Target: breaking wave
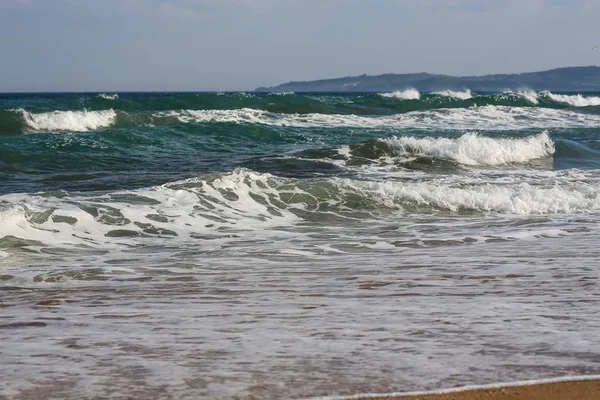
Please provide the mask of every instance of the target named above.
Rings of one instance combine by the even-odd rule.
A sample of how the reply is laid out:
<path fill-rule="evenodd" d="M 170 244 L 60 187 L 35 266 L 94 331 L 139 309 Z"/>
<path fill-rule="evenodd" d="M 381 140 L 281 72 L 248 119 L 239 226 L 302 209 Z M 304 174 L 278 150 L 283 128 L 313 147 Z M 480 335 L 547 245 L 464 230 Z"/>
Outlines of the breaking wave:
<path fill-rule="evenodd" d="M 66 98 L 60 109 L 48 110 L 43 98 L 12 108 L 0 109 L 0 133 L 45 132 L 67 131 L 81 132 L 110 128 L 191 123 L 229 123 L 300 127 L 410 128 L 486 129 L 525 129 L 528 125 L 527 119 L 533 128 L 595 127 L 600 125 L 600 114 L 595 106 L 600 106 L 600 97 L 577 94 L 556 94 L 549 92 L 520 91 L 489 94 L 476 94 L 467 89 L 460 91 L 447 90 L 422 94 L 413 88 L 391 93 L 342 95 L 330 94 L 300 94 L 290 93 L 252 94 L 233 93 L 217 94 L 159 94 L 148 96 L 136 94 L 99 94 L 89 98 Z"/>
<path fill-rule="evenodd" d="M 447 98 L 447 101 L 456 100 L 464 101 L 471 100 L 487 105 L 537 106 L 554 108 L 562 106 L 581 107 L 597 106 L 600 105 L 600 97 L 592 96 L 585 96 L 581 94 L 555 94 L 549 91 L 537 92 L 530 90 L 522 90 L 518 91 L 508 90 L 498 94 L 476 94 L 467 89 L 461 91 L 449 90 L 444 90 L 423 94 L 414 89 L 408 89 L 404 91 L 398 91 L 390 93 L 381 93 L 379 96 L 390 98 L 396 98 L 402 100 L 422 100 L 424 104 L 435 105 L 439 103 L 444 104 L 443 99 L 439 98 Z"/>
<path fill-rule="evenodd" d="M 562 95 L 554 94 L 550 92 L 544 92 L 541 94 L 547 96 L 552 100 L 560 103 L 564 103 L 576 107 L 581 107 L 596 106 L 600 105 L 600 97 L 585 97 L 580 94 L 574 95 Z"/>
<path fill-rule="evenodd" d="M 457 163 L 470 166 L 492 166 L 516 163 L 525 163 L 531 160 L 549 156 L 555 152 L 554 144 L 546 132 L 538 135 L 525 138 L 496 138 L 484 137 L 474 133 L 468 133 L 456 139 L 444 138 L 424 138 L 404 137 L 388 139 L 377 139 L 386 144 L 392 149 L 394 154 L 400 154 L 414 156 L 423 156 L 451 160 Z"/>
<path fill-rule="evenodd" d="M 108 100 L 117 100 L 119 97 L 119 95 L 117 94 L 110 95 L 102 93 L 97 96 L 98 98 Z"/>
<path fill-rule="evenodd" d="M 471 91 L 472 90 L 467 89 L 463 91 L 457 91 L 447 90 L 435 92 L 432 94 L 434 94 L 445 97 L 449 97 L 458 99 L 463 100 L 471 99 L 473 97 Z"/>
<path fill-rule="evenodd" d="M 219 123 L 260 124 L 273 126 L 334 128 L 339 127 L 364 128 L 392 128 L 436 129 L 503 130 L 508 129 L 513 130 L 537 128 L 576 127 L 591 127 L 600 126 L 600 115 L 584 114 L 566 110 L 536 108 L 497 106 L 484 106 L 456 109 L 442 109 L 411 112 L 386 116 L 375 117 L 354 115 L 326 114 L 281 114 L 255 109 L 215 110 L 186 110 L 155 113 L 156 118 L 175 118 L 184 123 Z"/>
<path fill-rule="evenodd" d="M 535 91 L 531 90 L 514 91 L 510 90 L 506 90 L 503 94 L 504 96 L 509 95 L 519 97 L 524 99 L 533 105 L 538 105 L 539 103 L 538 97 L 539 95 Z M 499 96 L 502 97 L 502 95 Z"/>
<path fill-rule="evenodd" d="M 44 113 L 32 113 L 21 109 L 17 111 L 21 114 L 26 126 L 35 131 L 66 131 L 81 132 L 100 129 L 108 127 L 114 124 L 116 120 L 117 114 L 114 110 L 94 111 L 55 111 Z"/>
<path fill-rule="evenodd" d="M 422 97 L 419 91 L 415 89 L 411 88 L 410 88 L 403 91 L 397 91 L 389 93 L 381 93 L 380 96 L 384 97 L 401 99 L 404 100 L 418 100 Z"/>
<path fill-rule="evenodd" d="M 551 183 L 527 182 L 509 183 L 505 181 L 497 183 L 470 181 L 454 177 L 444 177 L 427 181 L 381 181 L 334 178 L 308 179 L 286 179 L 245 169 L 239 169 L 230 173 L 212 174 L 149 188 L 85 196 L 66 193 L 12 194 L 0 197 L 0 216 L 3 237 L 20 237 L 46 244 L 100 245 L 121 240 L 141 240 L 158 237 L 188 239 L 201 238 L 229 238 L 233 235 L 242 237 L 258 230 L 265 232 L 300 223 L 309 223 L 329 218 L 361 219 L 365 218 L 396 218 L 398 212 L 419 214 L 471 212 L 524 215 L 589 213 L 600 211 L 600 187 L 590 183 L 566 180 L 555 180 Z"/>

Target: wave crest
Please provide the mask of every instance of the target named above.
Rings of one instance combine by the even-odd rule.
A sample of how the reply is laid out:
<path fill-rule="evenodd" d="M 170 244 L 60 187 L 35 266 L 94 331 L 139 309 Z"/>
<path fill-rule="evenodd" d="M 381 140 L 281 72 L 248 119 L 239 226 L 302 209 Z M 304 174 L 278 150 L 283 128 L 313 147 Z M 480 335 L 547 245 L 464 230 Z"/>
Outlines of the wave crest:
<path fill-rule="evenodd" d="M 544 94 L 554 101 L 557 102 L 567 104 L 575 107 L 579 107 L 596 106 L 600 105 L 600 97 L 585 97 L 580 94 L 574 95 L 562 95 L 554 94 L 550 92 L 544 92 Z"/>
<path fill-rule="evenodd" d="M 110 95 L 102 93 L 97 96 L 99 98 L 107 100 L 115 100 L 119 98 L 119 95 L 117 94 Z"/>
<path fill-rule="evenodd" d="M 505 90 L 502 95 L 516 96 L 526 100 L 530 103 L 534 105 L 538 105 L 539 103 L 538 97 L 538 93 L 532 90 L 527 89 L 521 90 L 515 92 L 515 91 L 508 89 L 510 90 Z"/>
<path fill-rule="evenodd" d="M 267 94 L 270 96 L 291 96 L 295 95 L 295 92 L 291 91 L 287 91 L 289 92 L 273 92 Z"/>
<path fill-rule="evenodd" d="M 379 95 L 383 97 L 391 98 L 395 98 L 405 100 L 419 100 L 421 96 L 420 92 L 417 90 L 412 88 L 408 88 L 403 91 L 397 91 L 389 93 L 380 93 Z"/>
<path fill-rule="evenodd" d="M 471 166 L 493 166 L 506 164 L 523 163 L 536 159 L 552 155 L 555 150 L 554 143 L 550 138 L 547 131 L 538 135 L 525 138 L 496 138 L 484 137 L 474 133 L 468 133 L 456 139 L 442 138 L 421 138 L 407 137 L 388 139 L 378 139 L 401 153 L 416 156 L 424 156 L 451 160 L 460 164 Z"/>
<path fill-rule="evenodd" d="M 329 128 L 340 128 L 344 127 L 359 128 L 402 129 L 424 129 L 515 130 L 537 128 L 541 129 L 579 127 L 593 127 L 600 126 L 600 115 L 578 113 L 573 111 L 531 107 L 487 106 L 452 109 L 448 108 L 433 110 L 416 111 L 386 116 L 369 116 L 313 113 L 307 114 L 285 114 L 247 108 L 227 110 L 183 110 L 154 113 L 155 118 L 174 118 L 184 123 L 221 123 L 260 124 L 272 126 L 308 128 L 312 127 Z"/>
<path fill-rule="evenodd" d="M 462 100 L 467 100 L 472 98 L 473 97 L 471 91 L 472 90 L 467 89 L 463 91 L 442 90 L 444 91 L 433 92 L 433 94 L 439 95 L 439 96 L 455 98 Z"/>
<path fill-rule="evenodd" d="M 16 111 L 21 113 L 26 125 L 31 129 L 35 131 L 69 131 L 80 132 L 94 130 L 111 126 L 115 123 L 117 115 L 113 109 L 100 111 L 55 111 L 43 113 L 32 113 L 21 109 Z"/>
<path fill-rule="evenodd" d="M 3 225 L 2 235 L 25 238 L 47 244 L 63 244 L 107 247 L 127 239 L 137 241 L 159 236 L 172 239 L 207 238 L 229 240 L 233 237 L 255 236 L 258 230 L 263 235 L 272 235 L 274 240 L 282 234 L 275 228 L 330 218 L 397 218 L 397 212 L 429 215 L 433 212 L 453 213 L 467 210 L 488 213 L 528 215 L 543 214 L 574 214 L 600 211 L 600 190 L 596 184 L 574 181 L 523 182 L 516 184 L 489 182 L 466 181 L 459 177 L 445 176 L 429 181 L 381 181 L 334 178 L 306 179 L 286 179 L 245 169 L 239 169 L 230 173 L 206 175 L 149 188 L 87 196 L 73 195 L 63 192 L 58 196 L 47 194 L 13 194 L 0 197 L 0 219 Z"/>

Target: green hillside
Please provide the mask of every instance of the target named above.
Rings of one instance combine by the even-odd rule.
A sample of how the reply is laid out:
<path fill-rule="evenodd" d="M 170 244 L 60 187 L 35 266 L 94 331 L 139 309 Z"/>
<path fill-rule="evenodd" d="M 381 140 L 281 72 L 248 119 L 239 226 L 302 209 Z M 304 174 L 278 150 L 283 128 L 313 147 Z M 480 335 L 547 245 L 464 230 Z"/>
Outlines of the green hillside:
<path fill-rule="evenodd" d="M 563 91 L 600 91 L 600 67 L 594 66 L 586 67 L 571 67 L 559 68 L 546 71 L 514 74 L 496 74 L 492 75 L 459 77 L 426 73 L 369 75 L 312 81 L 290 82 L 272 87 L 260 87 L 255 91 L 332 92 L 383 92 L 413 88 L 423 92 L 442 90 L 454 90 L 469 89 L 475 91 L 488 91 L 492 92 L 510 89 L 515 90 L 526 88 L 538 91 L 544 90 Z"/>

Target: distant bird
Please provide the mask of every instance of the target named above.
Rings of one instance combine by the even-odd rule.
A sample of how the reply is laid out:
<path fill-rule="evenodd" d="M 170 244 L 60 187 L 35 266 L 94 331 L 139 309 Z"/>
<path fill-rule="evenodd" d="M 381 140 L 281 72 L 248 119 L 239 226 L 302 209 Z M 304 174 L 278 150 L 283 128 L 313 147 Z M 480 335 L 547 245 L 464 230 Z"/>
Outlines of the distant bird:
<path fill-rule="evenodd" d="M 599 46 L 596 45 L 592 46 L 592 50 L 596 50 L 598 47 Z"/>

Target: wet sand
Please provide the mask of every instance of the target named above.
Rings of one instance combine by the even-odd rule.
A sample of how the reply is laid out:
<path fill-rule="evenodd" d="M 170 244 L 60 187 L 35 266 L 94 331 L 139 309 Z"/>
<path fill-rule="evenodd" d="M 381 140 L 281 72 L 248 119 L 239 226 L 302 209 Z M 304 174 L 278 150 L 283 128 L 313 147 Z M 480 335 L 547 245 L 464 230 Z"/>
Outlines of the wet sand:
<path fill-rule="evenodd" d="M 580 381 L 558 382 L 534 384 L 528 384 L 521 386 L 510 386 L 489 388 L 468 390 L 461 390 L 460 388 L 452 389 L 434 394 L 423 394 L 392 396 L 364 396 L 366 397 L 352 396 L 345 399 L 364 400 L 464 400 L 596 400 L 600 399 L 600 380 L 584 380 Z"/>

